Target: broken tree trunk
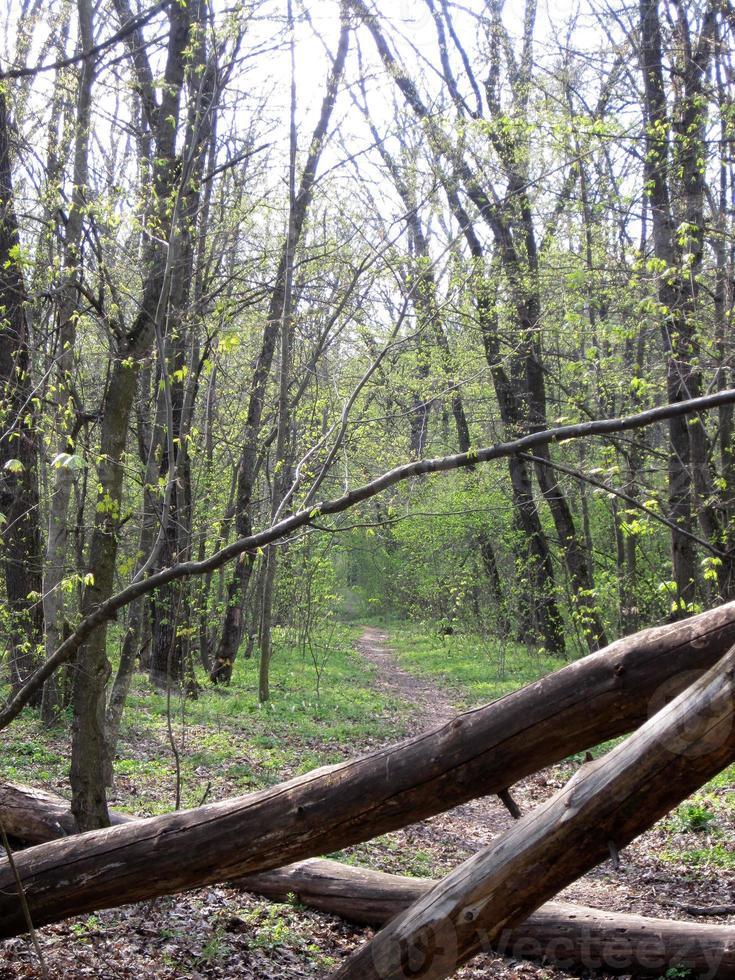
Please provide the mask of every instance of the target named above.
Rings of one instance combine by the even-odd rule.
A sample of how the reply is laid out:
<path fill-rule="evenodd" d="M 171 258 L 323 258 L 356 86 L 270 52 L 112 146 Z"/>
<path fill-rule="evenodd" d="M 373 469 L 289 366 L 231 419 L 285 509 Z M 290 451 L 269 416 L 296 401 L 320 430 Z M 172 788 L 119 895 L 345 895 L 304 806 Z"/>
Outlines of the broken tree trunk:
<path fill-rule="evenodd" d="M 1 783 L 0 788 L 0 817 L 7 835 L 32 844 L 45 842 L 78 833 L 77 823 L 70 809 L 70 804 L 61 797 L 43 790 L 11 783 Z M 112 826 L 130 822 L 136 818 L 125 814 L 109 812 Z"/>
<path fill-rule="evenodd" d="M 702 976 L 714 976 L 713 966 L 717 966 L 717 977 L 735 977 L 735 927 L 728 925 L 712 925 L 607 912 L 567 903 L 548 902 L 519 926 L 504 930 L 493 944 L 493 949 L 505 956 L 548 961 L 563 969 L 581 968 L 657 976 L 674 966 Z M 249 891 L 281 902 L 293 894 L 301 904 L 362 924 L 383 925 L 425 895 L 437 883 L 431 879 L 402 877 L 343 864 L 335 861 L 315 859 L 239 879 L 233 883 Z"/>
<path fill-rule="evenodd" d="M 491 948 L 505 930 L 523 921 L 546 900 L 625 845 L 735 759 L 735 646 L 721 661 L 610 753 L 582 767 L 560 792 L 522 819 L 490 845 L 463 863 L 353 955 L 333 976 L 335 980 L 398 980 L 419 975 L 424 980 L 441 980 L 481 950 Z"/>
<path fill-rule="evenodd" d="M 714 662 L 735 639 L 735 602 L 686 621 L 646 631 L 620 641 L 489 705 L 461 715 L 437 729 L 354 760 L 317 770 L 264 791 L 238 798 L 41 845 L 18 854 L 16 860 L 36 926 L 102 908 L 168 894 L 330 852 L 428 817 L 472 798 L 501 791 L 520 778 L 593 745 L 631 730 L 648 716 L 651 703 L 663 703 Z M 0 863 L 0 937 L 26 930 L 8 861 Z"/>
<path fill-rule="evenodd" d="M 732 926 L 710 925 L 605 912 L 568 903 L 547 903 L 517 928 L 505 931 L 494 945 L 495 951 L 516 958 L 541 959 L 565 968 L 588 966 L 656 974 L 674 966 L 706 974 L 714 963 L 720 964 L 720 976 L 735 975 L 735 934 Z M 234 885 L 276 901 L 286 901 L 292 894 L 304 905 L 362 924 L 381 926 L 423 896 L 436 882 L 429 879 L 392 875 L 327 860 L 314 859 L 235 880 Z M 53 840 L 77 831 L 67 802 L 56 795 L 24 786 L 0 784 L 0 822 L 11 825 L 13 835 L 27 841 Z M 127 815 L 111 813 L 111 817 L 120 823 L 136 819 Z"/>

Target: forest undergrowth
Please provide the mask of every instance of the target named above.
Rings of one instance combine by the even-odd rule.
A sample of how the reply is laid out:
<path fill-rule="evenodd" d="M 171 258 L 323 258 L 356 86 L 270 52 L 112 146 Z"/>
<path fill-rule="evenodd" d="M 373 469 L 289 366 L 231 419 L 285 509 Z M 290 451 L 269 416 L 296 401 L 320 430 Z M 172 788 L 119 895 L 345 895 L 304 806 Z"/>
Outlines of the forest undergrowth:
<path fill-rule="evenodd" d="M 435 626 L 391 622 L 385 628 L 341 626 L 321 648 L 318 662 L 279 633 L 273 664 L 272 700 L 260 707 L 255 694 L 257 663 L 239 659 L 231 685 L 213 687 L 203 681 L 196 701 L 155 691 L 143 675 L 137 675 L 117 758 L 111 805 L 142 817 L 172 810 L 178 786 L 182 806 L 189 807 L 258 789 L 322 765 L 341 761 L 441 721 L 446 712 L 497 698 L 545 674 L 553 664 L 522 647 L 466 635 L 444 636 Z M 38 931 L 50 976 L 190 978 L 209 977 L 324 977 L 371 932 L 299 907 L 297 902 L 275 904 L 222 885 L 75 919 Z M 729 768 L 623 853 L 619 869 L 604 864 L 567 890 L 564 897 L 602 908 L 687 919 L 687 906 L 704 907 L 731 902 L 735 889 L 735 767 Z M 332 856 L 383 871 L 422 877 L 441 876 L 509 825 L 511 818 L 496 798 L 485 798 Z M 49 735 L 34 714 L 26 713 L 3 737 L 0 777 L 66 794 L 69 757 L 68 718 Z M 576 757 L 519 783 L 512 792 L 524 812 L 549 797 L 573 774 L 583 760 Z M 462 978 L 503 977 L 561 978 L 571 975 L 539 965 L 483 956 L 457 974 Z M 0 978 L 40 976 L 30 941 L 20 938 L 5 943 L 0 954 Z M 385 658 L 376 666 L 376 650 Z"/>

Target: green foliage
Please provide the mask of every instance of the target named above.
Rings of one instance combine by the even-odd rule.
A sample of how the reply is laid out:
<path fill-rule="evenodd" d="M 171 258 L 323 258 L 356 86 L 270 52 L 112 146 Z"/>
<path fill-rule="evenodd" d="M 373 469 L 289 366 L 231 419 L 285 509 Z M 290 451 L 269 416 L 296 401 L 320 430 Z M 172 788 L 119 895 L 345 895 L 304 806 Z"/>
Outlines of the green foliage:
<path fill-rule="evenodd" d="M 272 951 L 285 947 L 305 954 L 314 964 L 326 971 L 334 966 L 333 958 L 322 953 L 317 944 L 310 941 L 304 930 L 299 909 L 288 903 L 271 903 L 264 906 L 257 906 L 251 910 L 241 910 L 239 915 L 246 927 L 248 936 L 248 943 L 251 947 Z"/>
<path fill-rule="evenodd" d="M 690 802 L 678 807 L 668 825 L 676 832 L 692 832 L 697 833 L 708 832 L 715 828 L 717 820 L 716 814 L 704 803 L 696 802 Z"/>
<path fill-rule="evenodd" d="M 30 784 L 47 783 L 54 785 L 66 783 L 67 765 L 66 750 L 62 740 L 55 733 L 51 735 L 41 727 L 34 715 L 26 713 L 14 723 L 12 727 L 3 733 L 3 751 L 0 757 L 0 779 Z"/>
<path fill-rule="evenodd" d="M 272 698 L 263 706 L 257 700 L 257 660 L 238 658 L 230 686 L 211 686 L 203 674 L 198 677 L 203 690 L 195 702 L 173 695 L 172 720 L 181 760 L 183 806 L 197 806 L 210 783 L 213 798 L 270 786 L 281 779 L 356 755 L 375 742 L 404 735 L 407 706 L 375 689 L 375 670 L 356 653 L 352 645 L 358 632 L 342 625 L 330 633 L 330 654 L 323 667 L 321 696 L 316 695 L 317 680 L 314 665 L 303 649 L 288 643 L 284 632 L 279 633 L 272 668 Z M 118 786 L 133 793 L 126 802 L 141 814 L 163 813 L 172 809 L 174 781 L 173 760 L 168 733 L 167 697 L 153 689 L 143 675 L 135 675 L 114 767 Z M 3 752 L 0 758 L 0 778 L 24 783 L 66 787 L 68 768 L 68 724 L 48 733 L 34 712 L 25 712 L 3 735 Z"/>
<path fill-rule="evenodd" d="M 378 868 L 387 873 L 393 873 L 416 878 L 429 878 L 441 876 L 443 870 L 434 853 L 415 846 L 407 847 L 404 840 L 392 833 L 376 837 L 371 840 L 328 855 L 330 859 L 359 867 Z"/>
<path fill-rule="evenodd" d="M 715 869 L 719 868 L 730 871 L 735 870 L 735 854 L 732 849 L 725 844 L 718 843 L 708 847 L 679 850 L 664 850 L 660 855 L 660 859 L 666 863 L 673 864 L 680 864 L 688 868 L 707 869 Z"/>
<path fill-rule="evenodd" d="M 196 966 L 207 967 L 211 967 L 226 960 L 231 952 L 231 946 L 226 940 L 223 928 L 217 928 L 212 935 L 205 942 L 199 955 L 195 960 Z"/>

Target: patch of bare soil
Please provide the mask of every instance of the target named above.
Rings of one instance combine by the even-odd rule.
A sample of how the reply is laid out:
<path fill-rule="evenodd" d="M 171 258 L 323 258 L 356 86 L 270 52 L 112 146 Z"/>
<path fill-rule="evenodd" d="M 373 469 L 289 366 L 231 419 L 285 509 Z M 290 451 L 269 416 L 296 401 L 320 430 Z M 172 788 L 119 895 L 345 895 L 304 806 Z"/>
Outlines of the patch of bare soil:
<path fill-rule="evenodd" d="M 356 648 L 364 658 L 377 669 L 375 684 L 382 691 L 412 706 L 412 727 L 417 731 L 441 725 L 455 716 L 456 710 L 446 692 L 442 691 L 431 681 L 409 673 L 402 669 L 390 649 L 388 633 L 374 627 L 364 627 L 362 635 L 356 644 Z"/>
<path fill-rule="evenodd" d="M 384 692 L 411 707 L 410 732 L 414 734 L 443 725 L 458 713 L 451 699 L 451 692 L 443 690 L 430 680 L 411 674 L 400 667 L 389 646 L 389 637 L 385 632 L 373 627 L 366 627 L 356 645 L 363 657 L 377 669 L 375 684 Z M 438 843 L 441 839 L 449 845 L 463 847 L 471 852 L 485 845 L 513 822 L 510 813 L 496 796 L 477 799 L 414 826 L 410 831 Z M 459 862 L 453 861 L 450 867 Z"/>

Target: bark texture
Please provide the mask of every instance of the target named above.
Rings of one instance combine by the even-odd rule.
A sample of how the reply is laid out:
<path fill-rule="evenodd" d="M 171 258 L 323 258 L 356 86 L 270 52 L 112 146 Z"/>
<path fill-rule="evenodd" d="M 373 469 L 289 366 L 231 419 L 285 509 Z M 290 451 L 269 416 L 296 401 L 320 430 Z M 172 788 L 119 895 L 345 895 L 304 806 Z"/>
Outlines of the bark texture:
<path fill-rule="evenodd" d="M 41 843 L 76 834 L 80 831 L 67 800 L 41 789 L 10 783 L 2 783 L 0 787 L 0 818 L 6 832 L 9 836 L 30 844 Z M 131 822 L 136 819 L 125 814 L 110 812 L 111 825 L 118 825 Z"/>
<path fill-rule="evenodd" d="M 516 926 L 553 895 L 627 844 L 735 759 L 735 645 L 722 660 L 621 744 L 602 757 L 583 766 L 554 797 L 515 823 L 509 830 L 457 868 L 354 955 L 333 975 L 335 980 L 399 980 L 418 975 L 427 980 L 439 980 L 452 974 L 460 965 L 491 946 L 508 927 Z"/>
<path fill-rule="evenodd" d="M 518 779 L 588 747 L 631 730 L 645 720 L 651 709 L 679 693 L 695 675 L 710 667 L 735 640 L 735 604 L 729 604 L 681 623 L 645 631 L 566 667 L 494 703 L 462 714 L 439 728 L 354 760 L 317 770 L 261 792 L 132 824 L 88 833 L 82 838 L 48 842 L 16 856 L 35 924 L 40 925 L 83 912 L 144 899 L 279 866 L 292 861 L 327 853 L 430 816 L 475 797 L 502 791 Z M 12 935 L 25 929 L 11 869 L 4 863 L 0 865 L 0 935 Z"/>
<path fill-rule="evenodd" d="M 118 341 L 102 408 L 95 522 L 89 550 L 88 569 L 92 582 L 86 587 L 82 603 L 83 618 L 91 615 L 113 594 L 121 513 L 124 470 L 123 459 L 137 384 L 137 372 L 142 359 L 149 353 L 161 317 L 162 303 L 171 254 L 176 252 L 175 222 L 167 213 L 167 205 L 176 199 L 176 128 L 171 126 L 170 119 L 178 120 L 184 75 L 184 50 L 188 42 L 192 15 L 189 2 L 169 7 L 169 31 L 165 78 L 160 104 L 156 100 L 152 83 L 144 72 L 138 79 L 143 100 L 148 91 L 152 101 L 149 107 L 151 128 L 155 131 L 156 162 L 153 179 L 154 202 L 164 237 L 156 237 L 147 246 L 145 281 L 139 311 L 130 328 Z M 80 647 L 77 656 L 73 702 L 74 712 L 71 775 L 73 796 L 72 807 L 81 828 L 87 830 L 109 824 L 105 787 L 105 739 L 106 689 L 111 670 L 107 655 L 107 624 L 102 623 Z M 129 20 L 126 4 L 118 2 L 121 21 Z M 144 49 L 139 49 L 135 57 L 145 59 Z"/>
<path fill-rule="evenodd" d="M 494 951 L 516 959 L 533 959 L 553 963 L 563 969 L 601 969 L 608 972 L 658 976 L 673 967 L 690 970 L 697 975 L 724 978 L 735 977 L 735 928 L 730 925 L 705 924 L 602 911 L 569 903 L 549 902 L 541 907 L 519 926 L 504 930 L 493 944 Z M 234 883 L 244 889 L 277 901 L 285 901 L 293 894 L 301 904 L 362 924 L 382 926 L 426 894 L 437 883 L 430 879 L 402 877 L 331 861 L 316 859 L 239 879 Z"/>
<path fill-rule="evenodd" d="M 493 948 L 505 956 L 551 961 L 563 968 L 589 968 L 657 975 L 674 966 L 708 975 L 717 964 L 719 977 L 735 976 L 735 931 L 731 926 L 696 923 L 606 912 L 574 904 L 553 902 L 543 906 L 518 927 L 504 931 Z M 431 879 L 402 877 L 323 859 L 314 859 L 234 880 L 232 885 L 282 903 L 294 895 L 301 904 L 362 924 L 382 926 L 420 898 L 437 883 Z M 56 795 L 25 786 L 7 784 L 0 786 L 0 818 L 10 834 L 25 841 L 38 843 L 78 832 L 67 802 Z M 112 824 L 134 821 L 129 815 L 110 812 Z"/>
<path fill-rule="evenodd" d="M 0 91 L 0 511 L 2 515 L 2 556 L 9 623 L 9 665 L 11 688 L 15 694 L 34 669 L 43 634 L 42 589 L 42 549 L 39 519 L 38 456 L 34 394 L 31 373 L 29 325 L 21 243 L 15 209 L 11 162 L 9 111 L 4 93 Z"/>

